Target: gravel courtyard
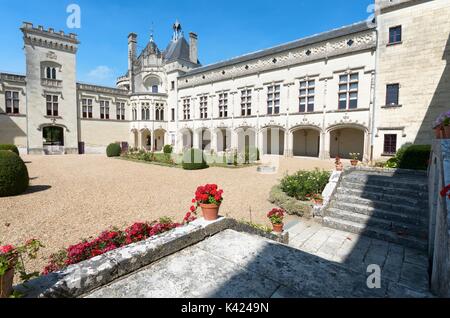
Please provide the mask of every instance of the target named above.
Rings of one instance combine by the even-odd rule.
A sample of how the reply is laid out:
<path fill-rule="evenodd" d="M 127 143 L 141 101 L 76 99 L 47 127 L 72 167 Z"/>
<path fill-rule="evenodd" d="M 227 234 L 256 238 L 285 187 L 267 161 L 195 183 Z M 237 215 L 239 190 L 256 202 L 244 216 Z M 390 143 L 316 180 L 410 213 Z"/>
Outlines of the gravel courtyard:
<path fill-rule="evenodd" d="M 291 173 L 301 169 L 311 169 L 317 168 L 330 169 L 334 166 L 333 161 L 322 161 L 314 159 L 281 158 L 277 174 L 264 175 L 256 172 L 256 167 L 236 169 L 214 168 L 198 171 L 189 171 L 115 159 L 109 159 L 104 156 L 92 155 L 88 156 L 22 156 L 27 164 L 31 180 L 28 192 L 20 196 L 8 198 L 0 198 L 0 242 L 18 244 L 30 238 L 36 238 L 42 241 L 46 247 L 41 253 L 42 257 L 30 269 L 41 270 L 50 254 L 81 239 L 96 235 L 113 226 L 123 228 L 137 221 L 152 221 L 164 216 L 172 217 L 174 221 L 181 221 L 191 205 L 191 201 L 198 185 L 209 183 L 217 183 L 225 192 L 225 200 L 221 208 L 221 214 L 235 218 L 249 220 L 251 214 L 253 222 L 269 225 L 265 215 L 273 206 L 267 200 L 270 189 L 287 172 Z"/>

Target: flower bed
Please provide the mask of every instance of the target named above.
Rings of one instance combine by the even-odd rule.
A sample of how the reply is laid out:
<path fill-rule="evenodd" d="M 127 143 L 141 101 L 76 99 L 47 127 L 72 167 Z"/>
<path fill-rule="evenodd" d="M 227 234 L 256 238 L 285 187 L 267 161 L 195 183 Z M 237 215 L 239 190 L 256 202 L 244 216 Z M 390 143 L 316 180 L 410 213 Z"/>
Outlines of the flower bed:
<path fill-rule="evenodd" d="M 148 223 L 136 223 L 124 230 L 113 229 L 102 233 L 96 238 L 90 241 L 86 240 L 62 250 L 50 256 L 49 264 L 44 269 L 42 274 L 46 275 L 53 272 L 58 271 L 70 265 L 76 264 L 94 257 L 104 254 L 108 252 L 149 238 L 169 231 L 182 225 L 174 222 L 166 218 L 158 222 Z"/>
<path fill-rule="evenodd" d="M 306 201 L 310 199 L 310 197 L 316 194 L 321 194 L 326 186 L 330 177 L 330 172 L 325 171 L 321 171 L 317 169 L 314 171 L 299 171 L 292 175 L 287 175 L 281 180 L 280 184 L 280 188 L 289 196 L 298 200 L 302 201 Z"/>

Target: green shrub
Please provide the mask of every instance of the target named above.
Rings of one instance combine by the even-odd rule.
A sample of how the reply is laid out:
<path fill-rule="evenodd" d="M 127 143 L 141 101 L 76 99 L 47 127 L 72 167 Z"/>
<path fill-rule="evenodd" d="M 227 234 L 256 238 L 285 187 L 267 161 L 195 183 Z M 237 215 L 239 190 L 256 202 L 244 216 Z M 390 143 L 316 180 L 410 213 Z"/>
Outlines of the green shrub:
<path fill-rule="evenodd" d="M 19 151 L 17 147 L 15 145 L 9 144 L 0 144 L 0 150 L 11 151 L 17 154 L 18 155 L 19 155 Z"/>
<path fill-rule="evenodd" d="M 407 148 L 404 152 L 402 156 L 401 160 L 398 161 L 398 167 L 401 169 L 424 170 L 427 170 L 430 157 L 431 149 L 431 145 L 412 145 Z"/>
<path fill-rule="evenodd" d="M 286 175 L 281 181 L 280 186 L 283 192 L 285 192 L 288 196 L 304 201 L 308 200 L 308 195 L 321 194 L 326 186 L 329 180 L 331 174 L 330 172 L 317 170 L 313 171 L 299 171 L 292 175 Z"/>
<path fill-rule="evenodd" d="M 115 143 L 112 143 L 114 144 L 110 144 L 107 148 L 107 150 L 106 152 L 108 157 L 119 157 L 121 153 L 121 148 L 119 144 Z"/>
<path fill-rule="evenodd" d="M 173 147 L 170 145 L 165 145 L 164 148 L 163 152 L 165 153 L 163 154 L 172 154 L 173 150 Z"/>
<path fill-rule="evenodd" d="M 245 150 L 245 163 L 248 164 L 260 160 L 260 153 L 258 148 L 254 147 L 246 147 Z"/>
<path fill-rule="evenodd" d="M 12 196 L 20 194 L 24 192 L 28 188 L 29 182 L 29 176 L 27 168 L 24 162 L 18 155 L 11 151 L 0 150 L 0 197 Z"/>
<path fill-rule="evenodd" d="M 398 168 L 398 162 L 397 158 L 393 158 L 389 159 L 384 165 L 384 168 Z"/>
<path fill-rule="evenodd" d="M 199 170 L 208 168 L 208 166 L 205 160 L 204 155 L 202 150 L 196 149 L 189 149 L 183 154 L 183 158 L 182 165 L 183 169 L 188 170 Z"/>

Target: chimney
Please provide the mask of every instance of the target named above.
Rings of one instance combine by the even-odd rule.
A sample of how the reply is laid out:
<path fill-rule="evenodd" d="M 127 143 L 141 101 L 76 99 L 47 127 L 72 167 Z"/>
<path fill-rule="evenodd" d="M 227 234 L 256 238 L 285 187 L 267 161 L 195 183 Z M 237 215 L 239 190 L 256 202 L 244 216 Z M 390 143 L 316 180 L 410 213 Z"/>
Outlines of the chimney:
<path fill-rule="evenodd" d="M 190 59 L 192 63 L 197 64 L 198 62 L 198 37 L 196 33 L 191 32 L 189 35 L 190 35 Z"/>
<path fill-rule="evenodd" d="M 130 33 L 128 37 L 128 71 L 131 73 L 133 62 L 136 58 L 137 37 L 138 36 L 134 33 Z"/>

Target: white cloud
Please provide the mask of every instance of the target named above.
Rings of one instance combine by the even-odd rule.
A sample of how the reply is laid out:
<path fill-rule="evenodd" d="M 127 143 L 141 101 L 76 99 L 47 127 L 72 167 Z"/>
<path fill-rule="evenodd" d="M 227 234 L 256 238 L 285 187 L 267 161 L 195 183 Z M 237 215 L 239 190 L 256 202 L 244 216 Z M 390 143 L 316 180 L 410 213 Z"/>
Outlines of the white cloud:
<path fill-rule="evenodd" d="M 109 80 L 114 78 L 114 71 L 111 67 L 101 65 L 92 70 L 88 72 L 88 77 L 93 80 L 102 81 Z"/>

